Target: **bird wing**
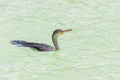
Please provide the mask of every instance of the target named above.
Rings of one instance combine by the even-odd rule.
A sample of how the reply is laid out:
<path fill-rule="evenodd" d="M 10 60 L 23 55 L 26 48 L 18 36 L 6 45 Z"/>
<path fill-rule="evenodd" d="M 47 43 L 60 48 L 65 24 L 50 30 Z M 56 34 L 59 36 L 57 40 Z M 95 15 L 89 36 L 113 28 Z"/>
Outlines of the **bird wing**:
<path fill-rule="evenodd" d="M 45 44 L 41 43 L 43 44 L 37 44 L 32 47 L 35 48 L 40 51 L 51 51 L 55 50 L 54 47 L 53 47 L 49 45 Z"/>

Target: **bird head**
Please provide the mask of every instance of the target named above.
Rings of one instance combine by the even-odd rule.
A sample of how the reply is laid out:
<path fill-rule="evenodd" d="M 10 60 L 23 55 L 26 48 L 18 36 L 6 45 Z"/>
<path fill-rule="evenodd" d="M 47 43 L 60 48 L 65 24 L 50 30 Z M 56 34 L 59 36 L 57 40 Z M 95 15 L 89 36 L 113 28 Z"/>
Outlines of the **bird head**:
<path fill-rule="evenodd" d="M 53 33 L 53 35 L 57 37 L 64 34 L 64 33 L 72 31 L 72 29 L 63 30 L 61 29 L 56 29 Z"/>

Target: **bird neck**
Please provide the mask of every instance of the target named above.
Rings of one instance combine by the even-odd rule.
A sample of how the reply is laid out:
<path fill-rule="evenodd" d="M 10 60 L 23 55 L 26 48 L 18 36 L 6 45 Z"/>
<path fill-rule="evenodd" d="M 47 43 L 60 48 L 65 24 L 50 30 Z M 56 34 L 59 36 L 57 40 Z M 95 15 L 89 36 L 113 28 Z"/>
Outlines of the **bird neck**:
<path fill-rule="evenodd" d="M 59 44 L 58 43 L 57 36 L 53 34 L 52 36 L 52 40 L 56 50 L 60 50 Z"/>

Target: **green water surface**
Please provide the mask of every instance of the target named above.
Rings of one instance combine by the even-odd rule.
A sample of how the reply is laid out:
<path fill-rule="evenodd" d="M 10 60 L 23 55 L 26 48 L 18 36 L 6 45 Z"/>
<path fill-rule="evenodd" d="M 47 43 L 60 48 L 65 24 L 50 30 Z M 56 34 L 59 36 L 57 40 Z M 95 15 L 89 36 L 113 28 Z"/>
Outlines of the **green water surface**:
<path fill-rule="evenodd" d="M 0 0 L 0 80 L 120 80 L 120 0 Z M 10 43 L 11 40 L 23 40 L 41 43 L 45 43 L 50 45 L 54 45 L 51 40 L 51 35 L 54 30 L 59 28 L 62 29 L 73 29 L 73 31 L 64 35 L 59 38 L 59 42 L 61 49 L 60 51 L 46 52 L 40 52 L 27 48 L 23 48 L 12 45 Z"/>

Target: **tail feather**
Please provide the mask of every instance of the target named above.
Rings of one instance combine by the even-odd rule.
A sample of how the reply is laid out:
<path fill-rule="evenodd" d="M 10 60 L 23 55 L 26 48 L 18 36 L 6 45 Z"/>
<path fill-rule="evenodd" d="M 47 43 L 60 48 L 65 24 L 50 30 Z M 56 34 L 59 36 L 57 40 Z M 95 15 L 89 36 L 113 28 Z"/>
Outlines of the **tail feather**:
<path fill-rule="evenodd" d="M 25 41 L 19 40 L 15 40 L 10 42 L 12 43 L 10 44 L 16 45 L 20 47 L 27 47 L 27 42 Z"/>

